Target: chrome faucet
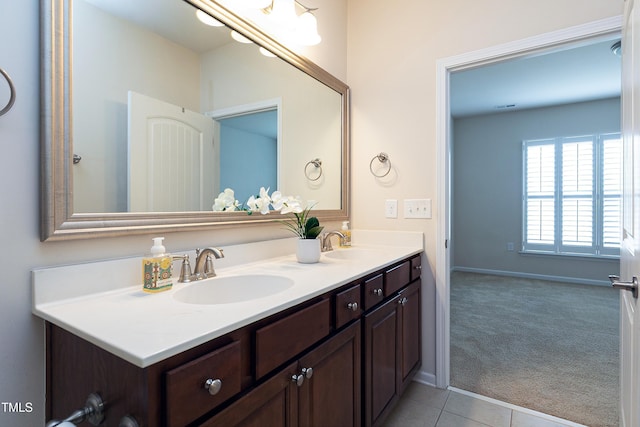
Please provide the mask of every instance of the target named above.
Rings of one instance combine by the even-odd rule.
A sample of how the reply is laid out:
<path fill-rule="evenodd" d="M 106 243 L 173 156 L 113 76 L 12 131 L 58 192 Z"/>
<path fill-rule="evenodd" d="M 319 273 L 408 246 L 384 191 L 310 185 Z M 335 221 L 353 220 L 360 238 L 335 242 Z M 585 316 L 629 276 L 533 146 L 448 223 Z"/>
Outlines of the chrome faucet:
<path fill-rule="evenodd" d="M 333 249 L 331 242 L 331 236 L 334 235 L 339 236 L 341 242 L 344 242 L 345 237 L 344 234 L 338 231 L 329 231 L 331 232 L 324 233 L 321 237 L 321 251 L 324 252 L 332 251 Z"/>
<path fill-rule="evenodd" d="M 201 280 L 206 278 L 213 277 L 216 275 L 214 268 L 212 255 L 217 259 L 224 258 L 223 250 L 212 247 L 208 247 L 201 250 L 196 248 L 196 259 L 194 273 L 192 276 L 192 280 Z"/>

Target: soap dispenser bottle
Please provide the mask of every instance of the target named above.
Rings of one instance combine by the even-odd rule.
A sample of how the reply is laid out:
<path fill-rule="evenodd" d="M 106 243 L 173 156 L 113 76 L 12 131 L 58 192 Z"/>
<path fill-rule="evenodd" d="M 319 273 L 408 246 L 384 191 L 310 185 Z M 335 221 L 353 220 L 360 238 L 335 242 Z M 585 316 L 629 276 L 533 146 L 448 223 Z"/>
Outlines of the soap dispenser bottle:
<path fill-rule="evenodd" d="M 340 242 L 340 247 L 348 248 L 351 247 L 351 231 L 349 228 L 349 221 L 343 221 L 341 229 L 341 231 L 344 236 L 344 237 Z"/>
<path fill-rule="evenodd" d="M 166 253 L 165 247 L 162 245 L 164 237 L 157 237 L 152 239 L 153 245 L 150 251 L 150 255 L 144 258 L 142 262 L 143 272 L 143 290 L 146 292 L 158 292 L 171 289 L 172 285 L 172 259 L 171 255 Z"/>

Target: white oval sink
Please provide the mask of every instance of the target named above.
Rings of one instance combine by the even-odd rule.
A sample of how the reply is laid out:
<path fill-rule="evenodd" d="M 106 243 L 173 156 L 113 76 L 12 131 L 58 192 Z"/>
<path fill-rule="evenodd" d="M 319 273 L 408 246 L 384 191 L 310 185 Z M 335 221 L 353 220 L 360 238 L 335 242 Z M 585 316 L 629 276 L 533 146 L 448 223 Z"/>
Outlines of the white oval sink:
<path fill-rule="evenodd" d="M 324 256 L 334 259 L 350 260 L 361 259 L 367 257 L 372 251 L 365 249 L 354 248 L 337 249 L 324 253 Z"/>
<path fill-rule="evenodd" d="M 253 275 L 223 276 L 204 280 L 185 285 L 183 289 L 178 290 L 173 297 L 180 302 L 192 304 L 225 304 L 243 302 L 274 295 L 287 289 L 294 285 L 294 281 L 285 277 L 274 275 L 266 275 L 257 274 Z"/>

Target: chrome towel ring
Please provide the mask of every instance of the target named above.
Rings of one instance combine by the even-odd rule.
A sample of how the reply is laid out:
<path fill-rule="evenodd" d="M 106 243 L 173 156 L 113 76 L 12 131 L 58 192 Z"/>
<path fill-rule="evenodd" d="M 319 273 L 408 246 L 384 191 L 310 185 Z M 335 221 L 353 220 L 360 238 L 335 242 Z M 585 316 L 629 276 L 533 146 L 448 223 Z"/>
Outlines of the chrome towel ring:
<path fill-rule="evenodd" d="M 14 85 L 13 84 L 12 80 L 5 70 L 1 68 L 0 69 L 0 74 L 2 74 L 5 78 L 6 79 L 10 89 L 10 98 L 8 102 L 5 107 L 1 110 L 0 111 L 0 116 L 1 116 L 7 113 L 12 107 L 15 101 L 16 94 Z"/>
<path fill-rule="evenodd" d="M 371 173 L 376 177 L 381 178 L 386 176 L 390 173 L 391 169 L 391 162 L 387 153 L 382 152 L 372 158 L 369 165 Z M 377 175 L 373 168 L 373 164 L 376 159 L 381 163 L 383 164 L 387 163 L 387 167 L 386 172 Z"/>
<path fill-rule="evenodd" d="M 306 164 L 304 169 L 304 173 L 307 179 L 311 181 L 317 181 L 321 177 L 323 172 L 322 169 L 322 161 L 318 158 L 317 158 L 310 161 Z M 310 172 L 309 167 L 310 165 L 314 165 L 315 169 L 319 169 L 319 172 L 317 177 L 313 178 L 310 176 L 313 171 L 312 169 Z"/>

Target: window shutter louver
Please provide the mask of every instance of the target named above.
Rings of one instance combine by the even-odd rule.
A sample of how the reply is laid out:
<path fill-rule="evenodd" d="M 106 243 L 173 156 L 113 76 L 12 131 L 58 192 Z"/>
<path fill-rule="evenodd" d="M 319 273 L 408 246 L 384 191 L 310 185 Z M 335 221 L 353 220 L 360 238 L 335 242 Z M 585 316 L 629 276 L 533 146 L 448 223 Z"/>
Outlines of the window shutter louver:
<path fill-rule="evenodd" d="M 523 251 L 528 252 L 583 255 L 618 256 L 621 241 L 622 207 L 622 146 L 620 134 L 616 134 L 523 141 L 524 165 L 523 230 Z"/>
<path fill-rule="evenodd" d="M 593 197 L 594 193 L 593 152 L 593 142 L 589 140 L 574 142 L 566 142 L 562 144 L 562 244 L 570 246 L 593 246 Z"/>

